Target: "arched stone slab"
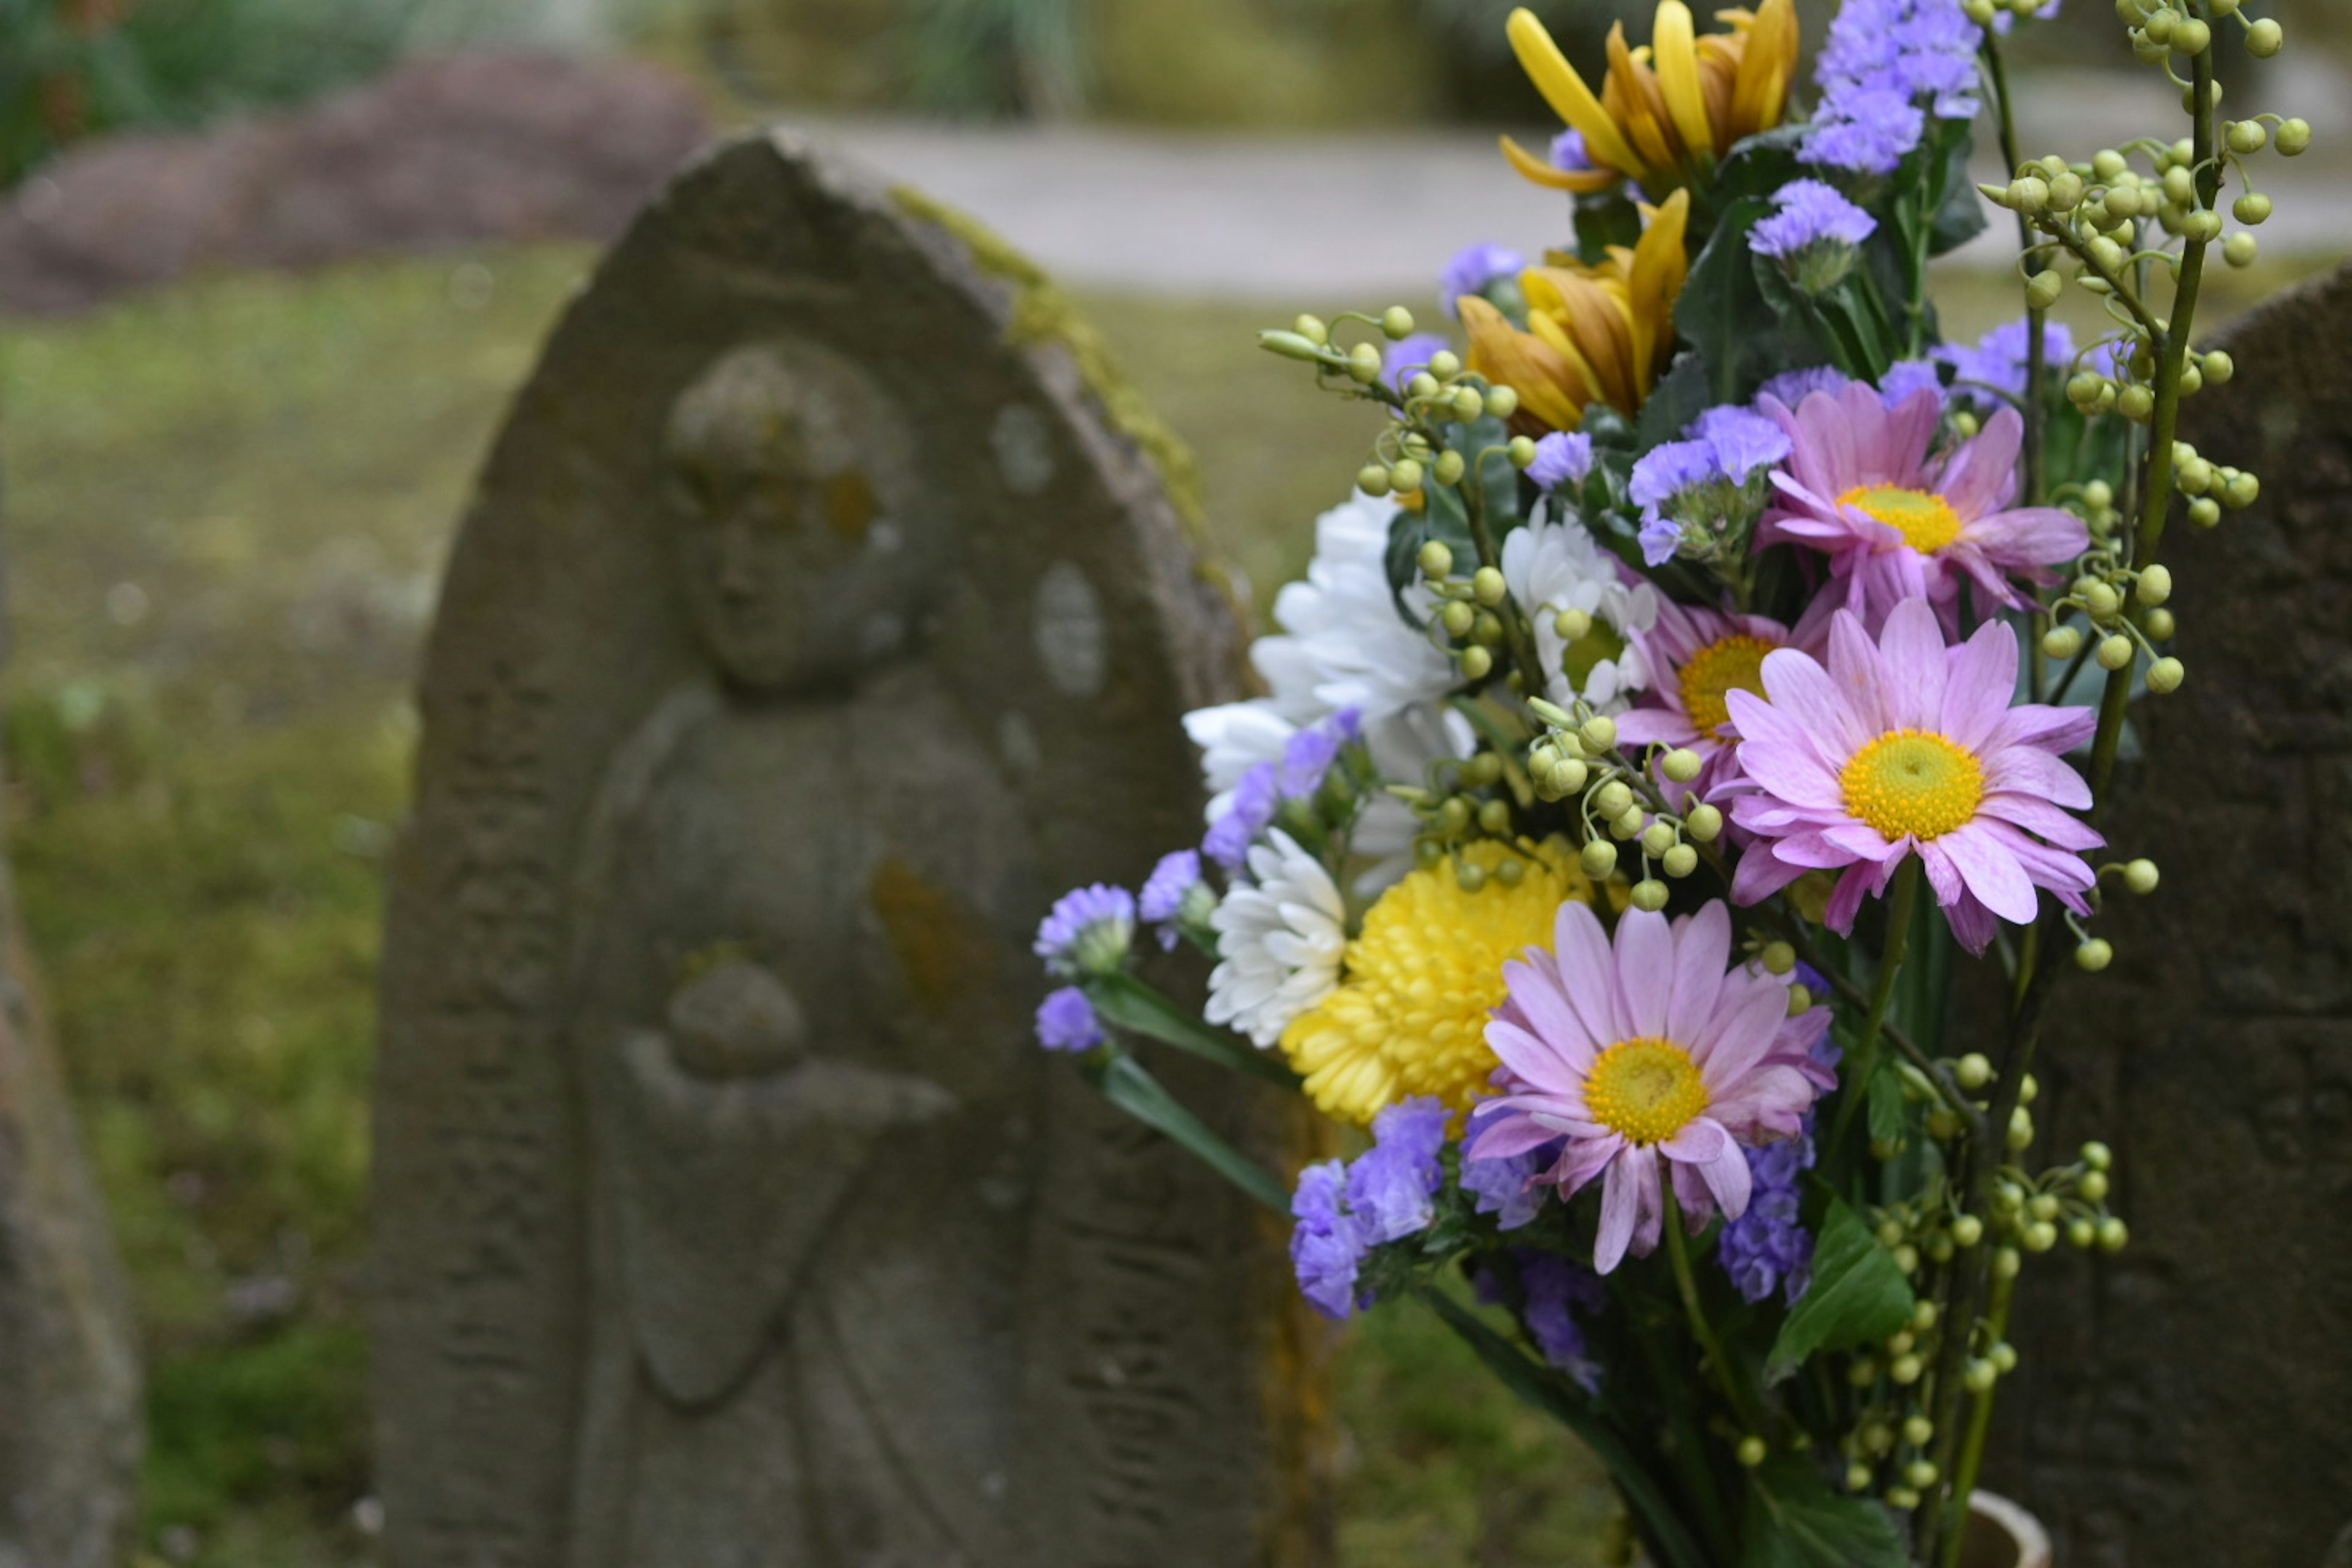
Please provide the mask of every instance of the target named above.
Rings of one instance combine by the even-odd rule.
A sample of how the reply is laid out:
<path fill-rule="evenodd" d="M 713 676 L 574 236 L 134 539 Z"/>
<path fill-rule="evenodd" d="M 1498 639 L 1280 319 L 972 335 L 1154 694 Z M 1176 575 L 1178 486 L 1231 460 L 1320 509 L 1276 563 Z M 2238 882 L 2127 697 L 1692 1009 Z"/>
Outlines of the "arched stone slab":
<path fill-rule="evenodd" d="M 377 1401 L 389 1561 L 399 1568 L 727 1568 L 789 1564 L 1216 1568 L 1318 1558 L 1316 1442 L 1279 1225 L 1101 1102 L 1029 1040 L 1029 1012 L 1045 987 L 1026 944 L 1049 899 L 1076 881 L 1141 879 L 1155 850 L 1199 832 L 1197 776 L 1176 716 L 1234 689 L 1239 637 L 1225 596 L 1197 563 L 1160 468 L 1172 458 L 1044 280 L 983 233 L 782 138 L 755 135 L 718 148 L 684 172 L 600 267 L 516 403 L 456 547 L 427 658 L 417 801 L 394 873 L 377 1117 Z M 1165 1075 L 1210 1120 L 1272 1161 L 1294 1159 L 1295 1105 L 1178 1062 Z"/>

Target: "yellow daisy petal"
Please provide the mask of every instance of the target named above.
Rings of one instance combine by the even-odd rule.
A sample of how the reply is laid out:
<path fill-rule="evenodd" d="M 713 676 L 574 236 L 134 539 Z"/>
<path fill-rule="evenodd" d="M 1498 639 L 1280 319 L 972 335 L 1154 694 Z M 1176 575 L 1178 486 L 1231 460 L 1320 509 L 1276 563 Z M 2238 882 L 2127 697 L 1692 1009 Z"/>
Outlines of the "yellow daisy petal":
<path fill-rule="evenodd" d="M 1655 18 L 1653 47 L 1654 67 L 1669 111 L 1685 150 L 1692 154 L 1712 155 L 1714 136 L 1700 80 L 1694 21 L 1690 10 L 1679 0 L 1661 0 Z"/>
<path fill-rule="evenodd" d="M 1559 117 L 1584 136 L 1588 151 L 1596 163 L 1618 169 L 1639 179 L 1644 171 L 1643 163 L 1534 14 L 1523 7 L 1513 11 L 1507 24 L 1507 35 L 1524 70 Z"/>

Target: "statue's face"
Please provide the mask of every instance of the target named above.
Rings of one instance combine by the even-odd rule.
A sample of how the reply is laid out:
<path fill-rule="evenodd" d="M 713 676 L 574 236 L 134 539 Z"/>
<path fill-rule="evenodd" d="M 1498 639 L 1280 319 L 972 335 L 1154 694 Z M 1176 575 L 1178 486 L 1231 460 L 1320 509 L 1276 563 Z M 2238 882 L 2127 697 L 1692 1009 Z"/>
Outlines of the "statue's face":
<path fill-rule="evenodd" d="M 872 381 L 835 356 L 798 345 L 758 345 L 726 356 L 680 396 L 670 422 L 668 451 L 679 518 L 685 595 L 698 637 L 726 676 L 741 686 L 774 689 L 840 679 L 897 649 L 919 610 L 943 530 L 922 526 L 912 499 L 911 441 Z"/>

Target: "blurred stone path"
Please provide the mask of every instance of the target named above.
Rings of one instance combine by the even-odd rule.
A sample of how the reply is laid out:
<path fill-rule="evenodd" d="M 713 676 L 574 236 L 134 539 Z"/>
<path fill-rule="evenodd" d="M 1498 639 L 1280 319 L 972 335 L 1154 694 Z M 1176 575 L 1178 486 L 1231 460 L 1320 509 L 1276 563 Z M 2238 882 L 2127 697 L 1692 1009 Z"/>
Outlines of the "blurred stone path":
<path fill-rule="evenodd" d="M 343 258 L 539 237 L 609 237 L 709 129 L 688 88 L 656 68 L 625 61 L 481 53 L 425 60 L 308 109 L 183 135 L 121 136 L 80 146 L 0 200 L 0 312 L 68 312 L 205 268 L 310 265 Z M 1487 132 L 1439 127 L 1341 135 L 1218 135 L 1097 125 L 991 125 L 785 116 L 782 121 L 980 217 L 1063 279 L 1082 289 L 1188 298 L 1307 301 L 1321 310 L 1431 299 L 1441 267 L 1464 244 L 1495 240 L 1533 256 L 1569 235 L 1567 200 L 1511 174 Z M 2261 236 L 2266 256 L 2352 252 L 2352 74 L 2292 50 L 2234 98 L 2310 119 L 2318 150 L 2294 163 L 2265 154 L 2254 165 L 2278 206 Z M 2148 74 L 2048 70 L 2026 80 L 2022 150 L 2083 156 L 2135 128 L 2174 128 L 2182 122 L 2172 94 Z M 1962 254 L 1965 262 L 1999 268 L 2011 258 L 2007 222 Z M 2000 178 L 1999 159 L 1985 155 L 1978 176 Z M 1521 140 L 1542 146 L 1550 130 L 1528 127 Z"/>
<path fill-rule="evenodd" d="M 1445 260 L 1463 244 L 1494 239 L 1532 255 L 1567 234 L 1567 200 L 1513 176 L 1486 133 L 1442 129 L 1378 136 L 1227 137 L 1096 126 L 930 125 L 907 121 L 787 120 L 795 128 L 980 217 L 1065 281 L 1083 288 L 1182 295 L 1323 301 L 1324 308 L 1426 300 Z M 2328 153 L 2352 142 L 2352 80 L 2324 66 L 2280 68 L 2247 97 L 2312 121 L 2319 151 L 2294 163 L 2265 153 L 2253 165 L 2278 205 L 2261 235 L 2266 254 L 2352 250 L 2352 158 Z M 2028 157 L 2045 148 L 2082 157 L 2134 127 L 2170 127 L 2181 117 L 2161 83 L 2108 73 L 2066 72 L 2033 78 L 2021 142 Z M 2010 261 L 2010 227 L 2002 223 L 1961 254 L 1969 262 L 1997 268 Z M 2001 174 L 1997 157 L 1979 160 L 1979 179 Z M 1529 129 L 1521 140 L 1537 146 L 1549 132 Z"/>

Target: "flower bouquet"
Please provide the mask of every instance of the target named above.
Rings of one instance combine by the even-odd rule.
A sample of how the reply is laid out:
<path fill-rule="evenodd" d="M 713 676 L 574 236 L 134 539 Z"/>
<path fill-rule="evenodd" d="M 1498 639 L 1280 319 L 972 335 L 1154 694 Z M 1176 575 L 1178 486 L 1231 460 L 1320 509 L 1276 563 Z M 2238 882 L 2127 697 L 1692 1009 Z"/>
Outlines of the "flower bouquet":
<path fill-rule="evenodd" d="M 1646 48 L 1615 34 L 1597 95 L 1525 10 L 1507 24 L 1519 59 L 1570 127 L 1543 157 L 1504 141 L 1517 174 L 1571 197 L 1573 237 L 1535 264 L 1492 244 L 1463 251 L 1443 280 L 1460 342 L 1418 333 L 1407 310 L 1298 321 L 1261 342 L 1368 409 L 1371 452 L 1251 655 L 1264 694 L 1186 717 L 1213 796 L 1202 845 L 1167 855 L 1139 892 L 1098 885 L 1064 897 L 1035 944 L 1055 977 L 1036 1027 L 1113 1099 L 1292 1217 L 1299 1288 L 1334 1319 L 1410 1296 L 1440 1313 L 1510 1388 L 1572 1429 L 1609 1467 L 1642 1548 L 1660 1566 L 1954 1564 L 1982 1458 L 2020 1269 L 2053 1247 L 2123 1247 L 2105 1147 L 2036 1148 L 2037 1022 L 2063 972 L 2105 966 L 2102 900 L 2156 891 L 2157 865 L 2101 834 L 2133 702 L 2181 685 L 2163 541 L 2176 517 L 2210 528 L 2259 484 L 2178 438 L 2181 401 L 2235 368 L 2192 340 L 2204 268 L 2249 262 L 2270 200 L 2245 186 L 2249 160 L 2308 145 L 2302 120 L 2222 117 L 2213 54 L 2223 28 L 2268 57 L 2283 34 L 2231 0 L 2116 0 L 2133 55 L 2179 85 L 2188 133 L 2030 160 L 2018 149 L 2003 41 L 2036 0 L 1845 0 L 1802 95 L 1794 6 L 1770 0 L 1702 35 L 1682 0 L 1661 0 Z M 1151 1077 L 1150 1050 L 1188 1050 L 1306 1096 L 1361 1149 L 1281 1179 L 1224 1145 Z M 1939 342 L 1927 264 L 1986 228 L 1988 203 L 2014 215 L 2023 318 L 1970 346 Z M 2000 965 L 2000 1016 L 1979 1038 L 1953 1039 L 1949 998 L 1960 958 Z M 1143 978 L 1151 942 L 1214 960 L 1199 1016 Z M 2112 329 L 2082 344 L 2047 315 L 2071 287 L 2090 295 Z M 2007 184 L 1967 178 L 1979 111 L 1999 128 Z"/>

